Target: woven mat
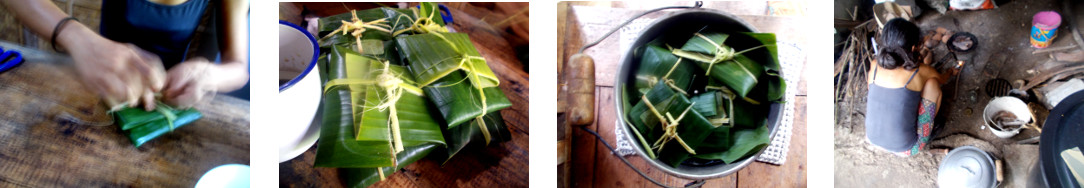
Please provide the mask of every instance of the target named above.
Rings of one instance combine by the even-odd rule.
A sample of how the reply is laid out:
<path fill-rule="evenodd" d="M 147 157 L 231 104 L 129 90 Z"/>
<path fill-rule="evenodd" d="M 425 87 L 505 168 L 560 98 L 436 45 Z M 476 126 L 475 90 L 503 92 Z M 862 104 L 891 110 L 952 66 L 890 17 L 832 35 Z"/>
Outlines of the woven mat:
<path fill-rule="evenodd" d="M 805 57 L 803 50 L 793 43 L 789 43 L 784 41 L 777 41 L 778 52 L 784 74 L 784 78 L 787 84 L 785 96 L 786 102 L 779 126 L 770 144 L 765 151 L 758 156 L 756 160 L 772 164 L 780 165 L 784 164 L 789 148 L 793 122 L 794 118 L 794 102 L 801 71 L 803 68 Z M 648 24 L 652 23 L 655 19 L 640 19 L 634 21 L 620 31 L 620 42 L 621 52 L 627 51 L 640 33 Z M 624 156 L 632 155 L 636 154 L 635 147 L 631 144 L 635 143 L 624 136 L 624 130 L 628 126 L 615 123 L 616 127 L 614 133 L 618 139 L 616 151 L 619 155 Z"/>

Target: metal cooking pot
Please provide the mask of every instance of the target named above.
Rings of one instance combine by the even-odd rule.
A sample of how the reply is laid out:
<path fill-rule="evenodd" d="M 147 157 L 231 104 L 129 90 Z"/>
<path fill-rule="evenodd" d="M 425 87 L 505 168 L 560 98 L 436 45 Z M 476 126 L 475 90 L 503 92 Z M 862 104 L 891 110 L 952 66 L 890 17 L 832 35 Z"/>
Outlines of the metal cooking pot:
<path fill-rule="evenodd" d="M 753 26 L 741 19 L 731 14 L 717 10 L 703 9 L 692 9 L 674 14 L 657 20 L 642 32 L 625 55 L 619 68 L 616 80 L 615 98 L 617 111 L 620 117 L 617 121 L 617 126 L 625 126 L 625 137 L 630 140 L 638 140 L 628 128 L 626 112 L 632 106 L 627 99 L 628 93 L 635 88 L 627 87 L 631 82 L 631 77 L 638 68 L 643 45 L 657 38 L 668 41 L 686 40 L 706 25 L 713 31 L 717 31 L 729 33 L 746 32 L 758 32 Z M 645 160 L 651 165 L 667 173 L 678 177 L 690 179 L 706 179 L 722 177 L 736 172 L 753 161 L 765 149 L 761 149 L 757 154 L 731 164 L 722 164 L 707 166 L 696 166 L 682 165 L 675 168 L 657 160 L 649 159 Z M 771 131 L 769 140 L 773 139 L 783 112 L 783 104 L 774 103 L 770 105 L 767 126 Z M 642 147 L 639 143 L 633 143 L 639 156 L 647 156 Z M 754 46 L 736 46 L 740 49 L 747 48 Z"/>

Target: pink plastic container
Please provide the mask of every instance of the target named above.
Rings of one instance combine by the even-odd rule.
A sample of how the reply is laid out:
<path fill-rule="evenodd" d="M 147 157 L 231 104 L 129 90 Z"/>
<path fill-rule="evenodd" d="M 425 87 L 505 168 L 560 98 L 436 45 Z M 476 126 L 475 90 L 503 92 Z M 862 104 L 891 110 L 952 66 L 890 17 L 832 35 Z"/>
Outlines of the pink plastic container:
<path fill-rule="evenodd" d="M 1045 48 L 1049 46 L 1057 35 L 1057 29 L 1060 25 L 1061 21 L 1061 16 L 1057 12 L 1051 11 L 1043 11 L 1036 14 L 1033 18 L 1033 25 L 1030 36 L 1030 41 L 1033 47 L 1038 48 Z"/>

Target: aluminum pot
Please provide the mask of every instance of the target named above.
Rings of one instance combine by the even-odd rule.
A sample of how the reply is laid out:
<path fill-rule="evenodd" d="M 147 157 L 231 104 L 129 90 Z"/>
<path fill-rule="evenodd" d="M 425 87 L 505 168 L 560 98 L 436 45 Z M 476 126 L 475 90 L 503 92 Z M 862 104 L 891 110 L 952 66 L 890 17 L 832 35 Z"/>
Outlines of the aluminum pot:
<path fill-rule="evenodd" d="M 657 38 L 663 37 L 663 41 L 671 41 L 686 40 L 706 25 L 710 30 L 728 33 L 747 32 L 758 32 L 751 24 L 731 14 L 716 10 L 702 9 L 685 10 L 655 21 L 643 30 L 624 57 L 619 66 L 614 93 L 615 106 L 620 118 L 617 118 L 616 126 L 624 126 L 626 139 L 633 140 L 638 140 L 629 129 L 626 113 L 632 106 L 628 101 L 627 96 L 634 88 L 628 87 L 631 83 L 631 77 L 638 68 L 643 45 Z M 675 176 L 688 179 L 708 179 L 722 177 L 736 172 L 755 160 L 756 156 L 765 150 L 761 149 L 757 154 L 731 164 L 722 164 L 707 166 L 699 166 L 681 165 L 675 168 L 655 159 L 645 159 L 650 164 L 656 168 Z M 783 111 L 783 104 L 772 103 L 769 110 L 767 125 L 771 131 L 769 140 L 774 139 Z M 633 144 L 639 156 L 647 156 L 641 145 L 637 142 Z M 740 49 L 748 48 L 754 46 L 735 46 Z"/>

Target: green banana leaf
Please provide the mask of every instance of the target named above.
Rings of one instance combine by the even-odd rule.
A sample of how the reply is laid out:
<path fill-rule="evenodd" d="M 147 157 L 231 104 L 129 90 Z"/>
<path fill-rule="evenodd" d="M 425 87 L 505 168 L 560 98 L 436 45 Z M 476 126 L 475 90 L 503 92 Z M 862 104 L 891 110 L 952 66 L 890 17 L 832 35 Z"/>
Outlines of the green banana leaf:
<path fill-rule="evenodd" d="M 429 17 L 431 21 L 432 21 L 441 26 L 445 26 L 446 24 L 440 14 L 439 7 L 438 3 L 430 2 L 423 2 L 419 4 L 419 16 L 425 17 Z"/>
<path fill-rule="evenodd" d="M 443 116 L 449 127 L 455 127 L 484 114 L 488 114 L 511 106 L 512 104 L 498 87 L 489 87 L 481 89 L 485 97 L 485 110 L 483 113 L 481 97 L 478 90 L 465 81 L 466 74 L 459 72 L 453 72 L 433 83 L 429 86 L 422 88 L 427 96 L 436 106 Z"/>
<path fill-rule="evenodd" d="M 124 131 L 136 147 L 138 147 L 147 142 L 199 119 L 203 116 L 199 111 L 190 108 L 183 110 L 174 109 L 164 106 L 159 106 L 160 110 L 168 111 L 174 117 L 171 123 L 163 112 L 157 111 L 145 111 L 140 108 L 134 108 L 128 107 L 118 111 L 114 114 Z"/>
<path fill-rule="evenodd" d="M 705 153 L 714 153 L 718 152 L 727 151 L 733 145 L 732 134 L 731 130 L 735 129 L 731 126 L 718 126 L 713 129 L 711 134 L 704 140 L 700 147 L 696 148 L 698 154 Z"/>
<path fill-rule="evenodd" d="M 744 37 L 752 38 L 748 41 L 755 41 L 764 46 L 764 48 L 750 51 L 752 53 L 761 53 L 770 58 L 764 58 L 759 62 L 763 62 L 767 76 L 765 79 L 768 81 L 767 98 L 768 101 L 781 102 L 786 102 L 782 100 L 785 93 L 786 84 L 785 80 L 780 73 L 781 69 L 776 38 L 775 34 L 771 33 L 759 33 L 743 32 Z M 740 39 L 744 41 L 746 39 Z"/>
<path fill-rule="evenodd" d="M 388 112 L 370 108 L 372 103 L 384 98 L 382 90 L 370 83 L 328 87 L 324 94 L 324 119 L 320 135 L 321 140 L 318 144 L 316 160 L 314 165 L 318 167 L 369 168 L 396 166 L 397 155 L 392 151 L 391 135 L 388 126 Z M 428 144 L 445 145 L 440 127 L 432 117 L 427 105 L 421 96 L 405 91 L 401 99 L 395 104 L 398 111 L 401 132 L 404 147 L 408 147 Z M 340 46 L 333 46 L 326 61 L 329 82 L 344 79 L 372 80 L 375 74 L 383 68 L 383 64 L 374 59 L 363 56 Z M 410 77 L 404 67 L 392 65 L 390 70 L 401 78 Z M 409 84 L 413 80 L 404 80 Z M 402 155 L 410 153 L 398 153 Z"/>
<path fill-rule="evenodd" d="M 698 112 L 690 110 L 686 116 L 680 120 L 676 131 L 679 137 L 691 148 L 695 149 L 699 147 L 704 140 L 713 132 L 714 126 Z M 691 101 L 683 95 L 673 92 L 667 85 L 656 85 L 653 89 L 648 92 L 646 96 L 651 103 L 661 114 L 669 113 L 676 118 L 682 114 L 691 105 Z M 689 158 L 690 154 L 675 139 L 664 144 L 663 149 L 657 153 L 658 159 L 669 165 L 676 167 L 683 161 Z M 638 130 L 646 130 L 650 127 L 661 127 L 659 120 L 646 106 L 647 104 L 643 102 L 639 102 L 630 113 L 630 119 L 641 119 L 640 122 L 647 122 L 647 124 L 638 124 L 634 123 Z M 662 135 L 664 131 L 660 128 L 652 128 L 653 131 L 639 131 L 645 138 L 646 142 L 654 144 Z M 645 150 L 652 146 L 644 146 Z"/>
<path fill-rule="evenodd" d="M 482 58 L 471 42 L 467 34 L 461 33 L 431 33 L 396 37 L 397 44 L 402 57 L 406 59 L 420 87 L 428 86 L 439 79 L 443 78 L 452 73 L 462 70 L 474 87 L 481 88 L 495 87 L 499 84 L 499 80 L 489 67 L 484 58 Z"/>
<path fill-rule="evenodd" d="M 413 139 L 403 139 L 404 145 L 416 145 L 422 143 L 445 143 L 441 131 L 433 131 L 432 127 L 441 127 L 434 119 L 423 96 L 413 93 L 404 90 L 400 99 L 395 103 L 400 129 L 400 134 L 405 137 L 409 137 Z M 354 103 L 356 113 L 358 109 L 359 104 L 363 104 L 360 124 L 356 124 L 358 132 L 357 141 L 388 141 L 390 135 L 385 133 L 392 131 L 388 126 L 390 112 L 386 109 L 382 111 L 374 107 L 377 102 L 388 97 L 386 92 L 377 85 L 368 85 L 365 92 L 366 100 L 362 103 Z M 412 85 L 414 81 L 404 67 L 393 65 L 389 65 L 390 72 L 396 75 L 407 84 Z M 376 80 L 376 74 L 383 69 L 383 65 L 371 62 L 368 80 Z"/>
<path fill-rule="evenodd" d="M 763 73 L 763 66 L 758 65 L 756 62 L 743 55 L 737 55 L 732 60 L 721 62 L 711 66 L 712 71 L 708 76 L 723 83 L 734 91 L 740 97 L 746 97 L 749 92 L 757 85 L 759 76 Z M 709 63 L 698 61 L 696 64 L 702 69 L 708 69 Z"/>
<path fill-rule="evenodd" d="M 373 9 L 361 10 L 356 12 L 359 19 L 365 22 L 374 21 L 380 19 L 386 19 L 388 22 L 384 24 L 391 26 L 390 31 L 408 29 L 414 19 L 412 12 L 408 9 L 398 9 L 382 7 Z M 320 31 L 317 38 L 322 38 L 328 35 L 333 35 L 325 39 L 320 41 L 320 46 L 339 45 L 354 45 L 355 41 L 354 37 L 349 34 L 344 35 L 341 31 L 334 34 L 330 32 L 340 28 L 344 21 L 351 22 L 353 15 L 349 12 L 318 19 Z M 361 40 L 369 39 L 373 39 L 381 41 L 385 41 L 392 40 L 394 36 L 389 33 L 372 29 L 368 29 L 362 33 Z"/>
<path fill-rule="evenodd" d="M 636 97 L 651 89 L 655 84 L 664 83 L 663 77 L 668 75 L 667 79 L 674 81 L 674 85 L 684 90 L 689 90 L 689 86 L 692 82 L 694 76 L 693 69 L 695 62 L 688 60 L 683 60 L 679 62 L 678 57 L 670 53 L 670 51 L 657 45 L 649 45 L 644 47 L 644 51 L 641 57 L 640 66 L 637 72 L 635 82 L 635 86 L 640 93 Z M 675 64 L 678 64 L 675 68 Z"/>
<path fill-rule="evenodd" d="M 377 168 L 339 168 L 338 170 L 339 176 L 345 185 L 345 187 L 362 188 L 370 186 L 381 180 L 380 173 Z M 440 144 L 430 143 L 414 146 L 406 147 L 404 151 L 399 154 L 396 159 L 396 163 L 401 165 L 395 166 L 383 167 L 379 167 L 385 176 L 390 176 L 402 168 L 426 156 L 431 152 L 440 147 Z"/>
<path fill-rule="evenodd" d="M 493 112 L 487 114 L 481 118 L 490 136 L 488 141 L 478 124 L 478 119 L 473 119 L 466 124 L 454 127 L 442 126 L 448 146 L 444 150 L 446 151 L 433 154 L 440 159 L 444 159 L 444 163 L 446 163 L 459 152 L 468 147 L 481 147 L 511 140 L 511 135 L 504 123 L 503 118 L 499 112 Z"/>
<path fill-rule="evenodd" d="M 768 145 L 770 130 L 765 126 L 761 126 L 755 129 L 744 129 L 735 131 L 733 137 L 734 145 L 725 151 L 700 154 L 693 156 L 702 159 L 721 160 L 728 164 L 730 164 L 741 159 L 754 154 Z"/>
<path fill-rule="evenodd" d="M 702 54 L 715 54 L 719 47 L 714 44 L 724 44 L 724 45 L 720 47 L 727 48 L 731 48 L 723 43 L 729 38 L 729 34 L 719 33 L 699 33 L 705 37 L 700 37 L 694 34 L 680 49 L 685 51 L 694 52 Z M 711 57 L 710 55 L 707 57 Z"/>
<path fill-rule="evenodd" d="M 747 94 L 757 85 L 766 69 L 765 65 L 776 70 L 777 76 L 779 66 L 774 54 L 776 50 L 774 42 L 774 34 L 759 34 L 752 36 L 756 33 L 747 33 L 740 38 L 758 37 L 753 42 L 764 46 L 772 54 L 772 58 L 763 65 L 745 55 L 744 50 L 758 51 L 763 49 L 750 47 L 746 49 L 737 50 L 728 45 L 732 40 L 728 40 L 731 38 L 728 34 L 718 33 L 698 33 L 693 36 L 683 45 L 681 49 L 673 50 L 673 54 L 696 61 L 701 69 L 711 69 L 708 76 L 723 82 L 734 91 L 739 97 L 747 97 Z M 715 59 L 717 53 L 735 53 L 731 59 Z M 746 40 L 741 40 L 737 43 L 751 43 Z"/>
<path fill-rule="evenodd" d="M 717 91 L 712 91 L 704 93 L 692 97 L 690 100 L 695 102 L 693 110 L 694 109 L 710 121 L 713 126 L 732 125 L 733 123 L 731 120 L 734 112 L 729 109 L 733 109 L 733 102 L 721 92 Z"/>

